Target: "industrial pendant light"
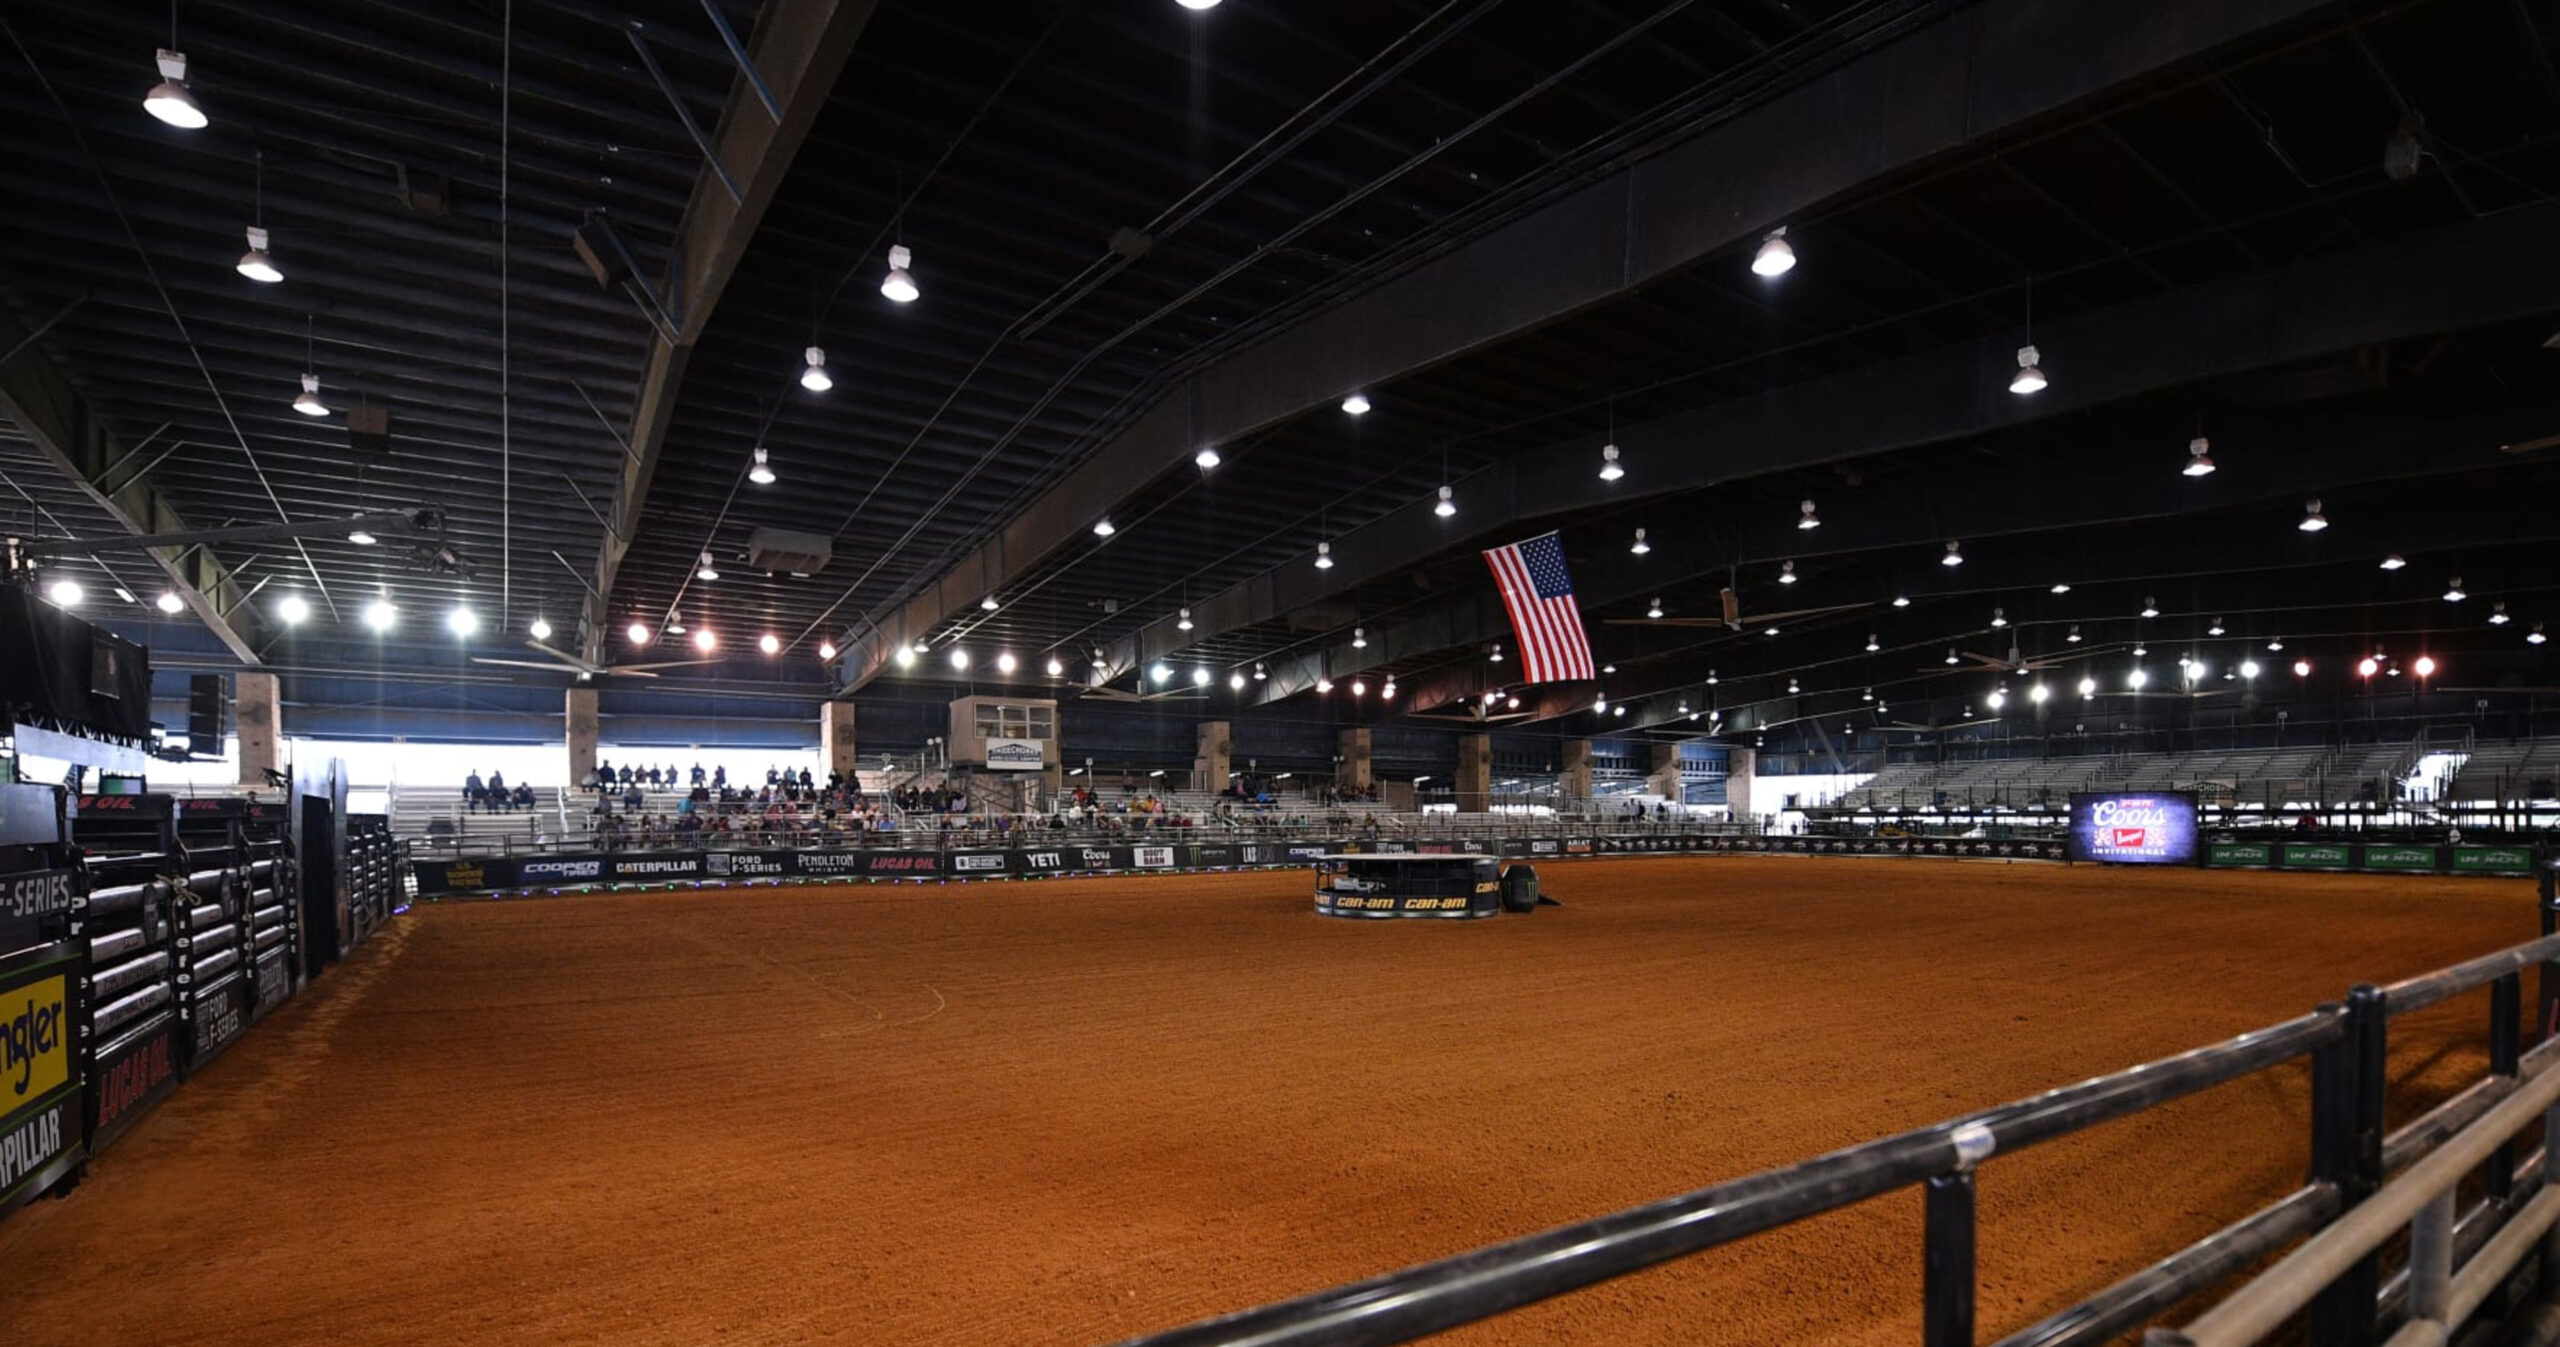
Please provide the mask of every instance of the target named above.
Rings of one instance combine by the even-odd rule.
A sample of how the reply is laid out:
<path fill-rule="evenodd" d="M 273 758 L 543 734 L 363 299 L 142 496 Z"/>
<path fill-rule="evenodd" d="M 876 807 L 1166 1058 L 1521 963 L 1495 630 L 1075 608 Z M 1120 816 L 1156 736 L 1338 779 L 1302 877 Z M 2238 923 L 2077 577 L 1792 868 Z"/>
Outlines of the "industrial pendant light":
<path fill-rule="evenodd" d="M 1764 238 L 1755 254 L 1751 267 L 1754 273 L 1765 278 L 1775 278 L 1791 270 L 1797 261 L 1793 248 L 1786 238 L 1787 228 L 1780 227 L 1770 231 Z"/>
<path fill-rule="evenodd" d="M 188 63 L 184 53 L 167 48 L 157 50 L 156 62 L 163 79 L 148 92 L 144 101 L 146 111 L 166 124 L 183 129 L 200 129 L 208 125 L 209 119 L 198 104 L 186 81 Z"/>
<path fill-rule="evenodd" d="M 889 269 L 881 287 L 881 293 L 892 301 L 902 304 L 912 303 L 920 297 L 920 290 L 908 269 L 912 259 L 911 251 L 903 245 L 892 245 L 888 253 Z"/>
<path fill-rule="evenodd" d="M 823 348 L 813 345 L 804 350 L 805 367 L 800 380 L 803 387 L 813 392 L 827 392 L 835 385 L 825 366 L 826 357 Z"/>
<path fill-rule="evenodd" d="M 301 376 L 301 391 L 292 404 L 294 410 L 307 416 L 324 417 L 330 414 L 330 408 L 319 398 L 319 380 L 314 370 L 316 347 L 312 318 L 306 316 L 306 369 Z"/>
<path fill-rule="evenodd" d="M 2191 478 L 2199 478 L 2212 474 L 2217 469 L 2209 453 L 2209 441 L 2202 436 L 2191 440 L 2188 447 L 2190 458 L 2182 470 L 2182 475 Z"/>
<path fill-rule="evenodd" d="M 758 445 L 753 451 L 750 468 L 747 475 L 751 482 L 758 485 L 772 485 L 777 479 L 770 465 L 767 448 Z"/>

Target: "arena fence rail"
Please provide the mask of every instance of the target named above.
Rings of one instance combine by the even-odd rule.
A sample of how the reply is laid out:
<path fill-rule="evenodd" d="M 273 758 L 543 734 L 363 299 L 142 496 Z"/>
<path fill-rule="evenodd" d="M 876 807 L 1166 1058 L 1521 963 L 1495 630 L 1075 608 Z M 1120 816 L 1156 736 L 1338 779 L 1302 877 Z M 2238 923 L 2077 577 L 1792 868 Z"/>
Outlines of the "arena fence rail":
<path fill-rule="evenodd" d="M 1972 1347 L 1976 1340 L 1976 1169 L 1990 1159 L 2306 1058 L 2311 1067 L 2310 1170 L 2302 1187 L 2000 1342 L 1999 1347 L 2090 1347 L 2116 1338 L 2308 1235 L 2276 1270 L 2162 1346 L 2237 1347 L 2306 1307 L 2312 1347 L 2371 1347 L 2395 1319 L 2409 1323 L 2392 1347 L 2434 1344 L 2485 1302 L 2500 1259 L 2531 1244 L 2560 1217 L 2560 1148 L 2560 1037 L 2523 1052 L 2522 972 L 2540 969 L 2538 1026 L 2550 1025 L 2560 995 L 2560 898 L 2551 868 L 2540 871 L 2541 939 L 2385 987 L 2358 984 L 2344 1000 L 2261 1030 L 1961 1118 L 1377 1277 L 1121 1343 L 1130 1347 L 1392 1347 L 1909 1187 L 1924 1189 L 1922 1338 L 1927 1347 Z M 2395 1133 L 2384 1134 L 2387 1043 L 2390 1020 L 2481 988 L 2491 988 L 2488 1077 Z M 2386 1287 L 2380 1249 L 2394 1228 L 2416 1222 L 2410 1269 Z M 2467 1215 L 2455 1211 L 2456 1182 L 2484 1170 L 2481 1199 Z M 2515 1138 L 2530 1123 L 2547 1140 L 2519 1158 Z M 2469 1245 L 2471 1261 L 2460 1279 L 2448 1271 Z M 2395 1158 L 2407 1167 L 2397 1183 L 2382 1187 Z"/>

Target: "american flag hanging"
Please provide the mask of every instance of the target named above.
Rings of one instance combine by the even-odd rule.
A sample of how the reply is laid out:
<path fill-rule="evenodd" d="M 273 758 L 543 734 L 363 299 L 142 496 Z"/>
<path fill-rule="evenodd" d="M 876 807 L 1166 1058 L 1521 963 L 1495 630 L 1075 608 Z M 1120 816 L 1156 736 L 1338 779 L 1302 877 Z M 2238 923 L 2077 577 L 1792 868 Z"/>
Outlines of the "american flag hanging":
<path fill-rule="evenodd" d="M 1594 666 L 1558 535 L 1553 532 L 1515 544 L 1486 551 L 1485 555 L 1500 588 L 1518 642 L 1526 683 L 1594 679 Z"/>

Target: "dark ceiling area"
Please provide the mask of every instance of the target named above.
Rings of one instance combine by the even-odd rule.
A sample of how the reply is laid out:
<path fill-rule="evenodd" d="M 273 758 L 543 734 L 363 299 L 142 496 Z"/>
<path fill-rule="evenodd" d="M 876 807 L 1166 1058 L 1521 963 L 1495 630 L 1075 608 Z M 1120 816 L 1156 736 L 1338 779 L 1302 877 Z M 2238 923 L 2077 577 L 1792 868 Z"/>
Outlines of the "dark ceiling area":
<path fill-rule="evenodd" d="M 720 659 L 838 688 L 962 677 L 1126 698 L 1207 675 L 1220 711 L 1294 699 L 1294 715 L 1457 717 L 1550 731 L 1768 729 L 1847 711 L 1928 727 L 2046 682 L 2049 695 L 2212 693 L 2241 670 L 2355 691 L 2362 656 L 2439 658 L 2452 685 L 2527 691 L 2553 682 L 2535 624 L 2560 619 L 2548 568 L 2560 495 L 2560 31 L 2518 0 L 2127 6 L 2006 0 L 1518 0 L 920 5 L 815 0 L 223 3 L 105 3 L 6 15 L 0 89 L 13 125 L 0 233 L 0 515 L 100 603 L 170 592 L 243 658 L 288 659 L 294 639 L 364 639 L 367 604 L 398 605 L 385 663 L 449 664 L 448 610 L 474 610 L 473 654 L 551 666 L 476 670 L 541 683 L 652 656 L 623 633 L 718 632 Z M 1603 678 L 1522 690 L 1482 549 L 1560 530 Z M 184 50 L 205 128 L 167 127 L 141 108 L 158 47 Z M 43 543 L 235 528 L 259 531 L 151 552 Z M 893 246 L 911 250 L 912 303 L 882 293 Z M 280 283 L 233 268 L 261 225 Z M 1798 265 L 1756 275 L 1754 252 L 1779 227 Z M 2008 390 L 2028 344 L 2050 386 Z M 408 515 L 363 545 L 346 519 Z M 522 648 L 537 618 L 565 658 Z M 307 372 L 328 414 L 293 409 Z M 2183 474 L 2199 438 L 2219 471 Z M 802 385 L 812 347 L 832 386 Z"/>

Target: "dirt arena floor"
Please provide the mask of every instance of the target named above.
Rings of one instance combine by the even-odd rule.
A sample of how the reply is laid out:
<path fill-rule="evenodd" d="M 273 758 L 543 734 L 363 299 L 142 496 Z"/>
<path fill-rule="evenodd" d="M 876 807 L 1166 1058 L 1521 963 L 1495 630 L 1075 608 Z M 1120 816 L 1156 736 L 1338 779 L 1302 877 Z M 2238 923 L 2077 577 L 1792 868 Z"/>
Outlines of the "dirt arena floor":
<path fill-rule="evenodd" d="M 1600 860 L 1544 868 L 1564 907 L 1480 923 L 1352 922 L 1314 917 L 1304 874 L 650 894 L 440 904 L 414 913 L 175 1096 L 102 1160 L 76 1194 L 0 1221 L 0 1344 L 384 1345 L 1100 1344 L 1774 1166 L 2264 1025 L 2342 993 L 2532 937 L 2526 882 L 2112 871 L 1953 861 L 1730 858 Z M 1982 1339 L 2013 1329 L 2299 1182 L 2307 1073 L 2292 1070 L 1987 1164 L 1984 1171 Z M 1919 1196 L 1907 1192 L 1449 1336 L 1467 1344 L 1906 1343 L 1917 1340 Z M 2396 1027 L 2397 1111 L 2412 1110 L 2480 1061 L 2486 1001 L 2476 996 Z"/>

